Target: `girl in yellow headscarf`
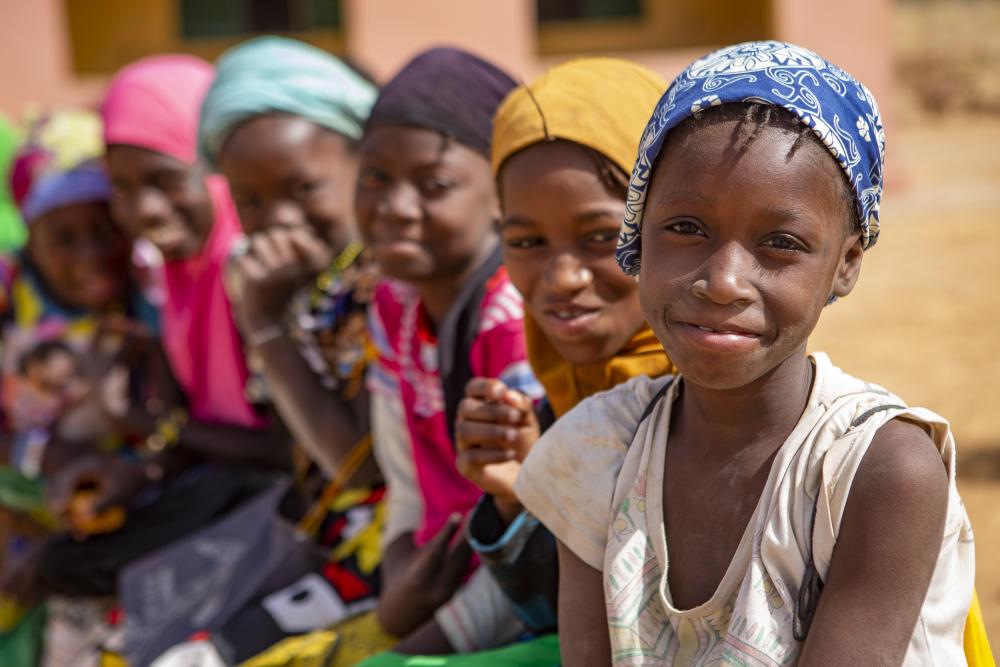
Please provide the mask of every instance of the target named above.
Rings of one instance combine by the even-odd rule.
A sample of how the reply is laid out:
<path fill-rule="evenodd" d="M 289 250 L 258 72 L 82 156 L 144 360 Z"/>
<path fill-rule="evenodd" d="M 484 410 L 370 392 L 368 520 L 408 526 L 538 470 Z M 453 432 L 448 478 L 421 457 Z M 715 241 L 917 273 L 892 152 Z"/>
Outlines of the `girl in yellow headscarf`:
<path fill-rule="evenodd" d="M 634 279 L 623 274 L 615 261 L 615 244 L 624 214 L 629 172 L 635 159 L 644 124 L 667 83 L 654 73 L 633 63 L 609 58 L 593 58 L 566 62 L 510 94 L 495 115 L 492 160 L 503 210 L 500 228 L 505 263 L 511 279 L 524 298 L 528 357 L 533 370 L 548 396 L 540 411 L 530 400 L 494 379 L 473 379 L 459 410 L 456 430 L 459 470 L 488 493 L 470 520 L 470 542 L 497 577 L 526 627 L 539 633 L 554 628 L 555 577 L 537 562 L 527 566 L 522 562 L 528 553 L 555 563 L 551 536 L 519 505 L 512 488 L 521 462 L 545 426 L 591 394 L 604 391 L 634 376 L 671 373 L 673 366 L 644 320 Z"/>

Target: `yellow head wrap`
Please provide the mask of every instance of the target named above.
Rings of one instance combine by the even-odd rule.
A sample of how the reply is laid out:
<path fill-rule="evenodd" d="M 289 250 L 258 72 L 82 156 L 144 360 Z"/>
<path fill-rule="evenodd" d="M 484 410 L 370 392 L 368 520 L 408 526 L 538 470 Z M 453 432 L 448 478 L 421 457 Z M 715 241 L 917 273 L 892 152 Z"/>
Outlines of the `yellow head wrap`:
<path fill-rule="evenodd" d="M 572 61 L 556 66 L 527 86 L 521 86 L 511 92 L 498 109 L 494 121 L 491 161 L 494 174 L 498 174 L 505 160 L 516 152 L 545 141 L 565 140 L 587 147 L 607 157 L 626 174 L 630 173 L 636 157 L 641 136 L 650 115 L 668 83 L 655 73 L 634 63 L 612 58 L 586 58 Z M 559 417 L 585 397 L 610 388 L 637 375 L 655 376 L 673 372 L 674 368 L 648 326 L 643 326 L 614 358 L 583 365 L 568 363 L 527 313 L 525 327 L 529 361 L 536 376 L 545 388 L 554 414 Z"/>

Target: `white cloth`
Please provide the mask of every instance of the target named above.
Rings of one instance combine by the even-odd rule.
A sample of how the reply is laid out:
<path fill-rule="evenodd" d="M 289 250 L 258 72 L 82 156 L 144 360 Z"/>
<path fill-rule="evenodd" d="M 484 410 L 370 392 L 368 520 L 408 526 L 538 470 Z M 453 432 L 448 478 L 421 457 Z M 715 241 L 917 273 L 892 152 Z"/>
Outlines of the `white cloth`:
<path fill-rule="evenodd" d="M 905 407 L 901 399 L 880 388 L 849 377 L 819 353 L 812 356 L 817 374 L 802 418 L 775 457 L 765 488 L 724 578 L 711 600 L 690 610 L 673 608 L 666 577 L 668 558 L 662 506 L 665 455 L 671 406 L 677 394 L 677 381 L 644 421 L 638 422 L 651 399 L 669 378 L 636 378 L 619 387 L 586 400 L 555 424 L 533 448 L 514 487 L 520 499 L 566 546 L 603 575 L 614 666 L 638 665 L 794 664 L 802 645 L 792 637 L 795 602 L 808 564 L 813 507 L 817 512 L 812 533 L 813 558 L 820 577 L 826 576 L 854 476 L 878 428 L 895 417 L 922 424 L 937 445 L 949 474 L 949 500 L 945 530 L 938 562 L 905 659 L 905 665 L 964 665 L 962 634 L 973 590 L 974 554 L 971 526 L 955 485 L 955 446 L 947 421 L 927 410 Z"/>

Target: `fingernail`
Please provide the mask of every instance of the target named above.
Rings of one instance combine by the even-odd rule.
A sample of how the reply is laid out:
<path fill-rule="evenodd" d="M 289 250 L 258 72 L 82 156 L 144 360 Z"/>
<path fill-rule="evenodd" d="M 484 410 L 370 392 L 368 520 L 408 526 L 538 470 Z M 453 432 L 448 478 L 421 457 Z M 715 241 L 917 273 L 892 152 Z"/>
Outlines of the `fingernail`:
<path fill-rule="evenodd" d="M 508 412 L 508 421 L 515 423 L 519 421 L 520 415 L 519 411 L 511 408 Z"/>
<path fill-rule="evenodd" d="M 514 442 L 517 438 L 517 432 L 513 429 L 506 429 L 505 434 L 505 439 L 509 442 Z"/>

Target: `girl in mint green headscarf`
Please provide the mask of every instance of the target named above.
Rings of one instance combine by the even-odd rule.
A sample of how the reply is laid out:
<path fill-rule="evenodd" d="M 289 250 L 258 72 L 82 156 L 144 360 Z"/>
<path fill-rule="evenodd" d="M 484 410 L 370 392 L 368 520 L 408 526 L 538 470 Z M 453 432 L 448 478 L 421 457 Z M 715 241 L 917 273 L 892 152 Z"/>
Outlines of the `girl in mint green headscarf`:
<path fill-rule="evenodd" d="M 367 305 L 376 276 L 357 237 L 352 201 L 357 172 L 355 149 L 378 90 L 370 81 L 334 56 L 297 40 L 266 36 L 245 42 L 225 53 L 217 63 L 216 75 L 203 103 L 198 138 L 200 157 L 227 178 L 246 238 L 232 258 L 226 287 L 246 344 L 251 377 L 245 389 L 252 402 L 272 402 L 297 441 L 330 481 L 301 526 L 333 553 L 322 574 L 332 590 L 345 604 L 345 613 L 317 621 L 317 628 L 370 608 L 378 592 L 384 485 L 370 451 L 368 395 L 363 380 L 373 349 L 367 334 Z M 364 644 L 374 650 L 386 647 L 380 632 L 367 632 Z"/>

